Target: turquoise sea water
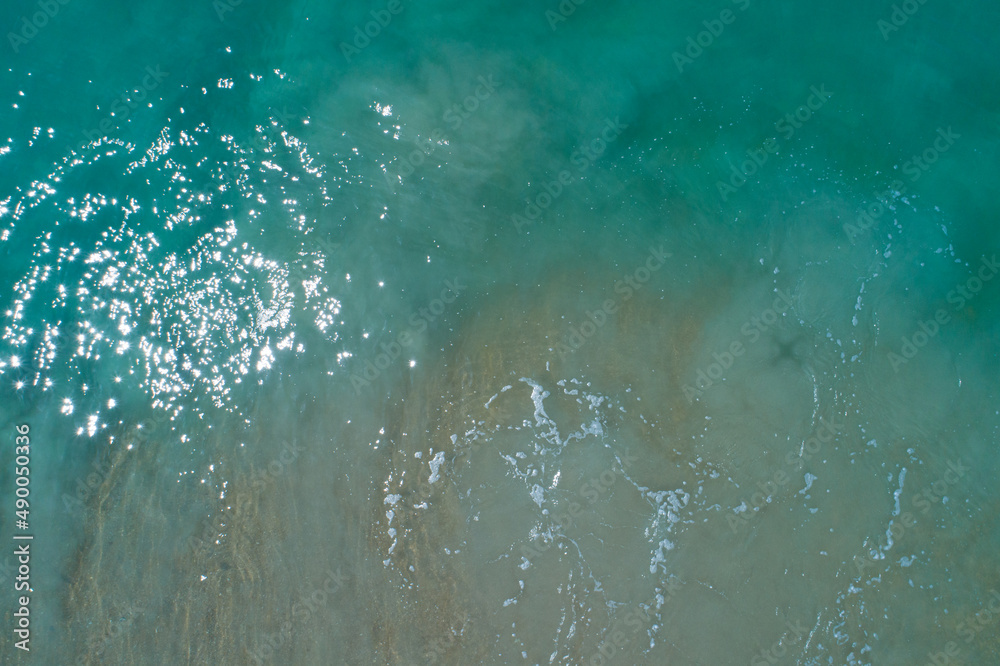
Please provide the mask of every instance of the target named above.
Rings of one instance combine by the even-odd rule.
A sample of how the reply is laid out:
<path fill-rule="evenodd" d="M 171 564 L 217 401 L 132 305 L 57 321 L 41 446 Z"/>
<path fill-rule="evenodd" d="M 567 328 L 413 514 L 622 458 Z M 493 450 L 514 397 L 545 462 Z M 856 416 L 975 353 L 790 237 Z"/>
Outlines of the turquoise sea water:
<path fill-rule="evenodd" d="M 1000 101 L 1000 7 L 983 1 L 876 3 L 443 2 L 291 3 L 221 0 L 194 4 L 11 2 L 0 11 L 0 510 L 0 662 L 14 664 L 1000 664 L 998 425 Z M 29 426 L 30 525 L 18 527 L 16 509 L 18 426 Z M 19 590 L 16 554 L 30 534 L 29 593 Z M 27 593 L 31 643 L 13 631 Z"/>

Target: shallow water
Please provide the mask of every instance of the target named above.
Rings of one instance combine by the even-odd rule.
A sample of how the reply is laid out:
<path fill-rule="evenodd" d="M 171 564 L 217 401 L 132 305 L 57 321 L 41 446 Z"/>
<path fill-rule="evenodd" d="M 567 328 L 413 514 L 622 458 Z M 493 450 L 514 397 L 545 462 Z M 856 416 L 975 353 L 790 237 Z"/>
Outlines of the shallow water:
<path fill-rule="evenodd" d="M 1000 339 L 996 183 L 1000 100 L 995 80 L 997 8 L 981 2 L 923 3 L 895 27 L 892 6 L 771 7 L 751 1 L 693 4 L 447 3 L 358 6 L 301 2 L 279 7 L 226 0 L 198 7 L 63 4 L 32 34 L 21 21 L 38 7 L 4 9 L 5 40 L 0 171 L 0 419 L 3 437 L 0 586 L 3 664 L 860 664 L 994 664 L 998 658 L 997 344 Z M 30 652 L 18 649 L 15 539 L 31 533 Z M 30 530 L 15 525 L 15 425 L 30 425 Z M 344 49 L 373 16 L 386 22 L 362 49 Z"/>

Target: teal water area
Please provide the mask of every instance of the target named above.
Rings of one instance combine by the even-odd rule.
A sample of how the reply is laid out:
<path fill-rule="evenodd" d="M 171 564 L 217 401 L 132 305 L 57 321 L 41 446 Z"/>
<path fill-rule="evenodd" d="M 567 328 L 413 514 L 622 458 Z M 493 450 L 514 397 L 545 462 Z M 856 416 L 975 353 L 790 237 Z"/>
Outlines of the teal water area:
<path fill-rule="evenodd" d="M 997 346 L 1000 339 L 998 183 L 1000 7 L 977 0 L 842 4 L 551 2 L 199 3 L 195 5 L 53 2 L 5 4 L 0 20 L 0 474 L 0 662 L 48 664 L 988 664 L 1000 662 Z M 30 533 L 30 652 L 18 648 L 15 536 Z M 16 525 L 16 425 L 30 426 L 30 528 Z"/>

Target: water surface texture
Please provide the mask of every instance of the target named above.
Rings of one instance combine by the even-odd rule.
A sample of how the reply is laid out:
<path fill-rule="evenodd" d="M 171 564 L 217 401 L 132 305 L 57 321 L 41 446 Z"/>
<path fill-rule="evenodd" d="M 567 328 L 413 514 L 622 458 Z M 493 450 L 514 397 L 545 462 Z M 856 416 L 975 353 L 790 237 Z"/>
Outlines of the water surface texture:
<path fill-rule="evenodd" d="M 348 2 L 225 0 L 195 3 L 7 2 L 0 17 L 0 381 L 0 662 L 7 664 L 388 664 L 979 665 L 1000 663 L 1000 540 L 998 348 L 1000 341 L 1000 35 L 1000 7 L 983 0 L 821 3 L 738 1 Z M 19 427 L 30 432 L 29 519 L 16 512 Z M 18 548 L 30 542 L 28 590 L 19 589 Z M 17 632 L 27 607 L 30 642 Z"/>

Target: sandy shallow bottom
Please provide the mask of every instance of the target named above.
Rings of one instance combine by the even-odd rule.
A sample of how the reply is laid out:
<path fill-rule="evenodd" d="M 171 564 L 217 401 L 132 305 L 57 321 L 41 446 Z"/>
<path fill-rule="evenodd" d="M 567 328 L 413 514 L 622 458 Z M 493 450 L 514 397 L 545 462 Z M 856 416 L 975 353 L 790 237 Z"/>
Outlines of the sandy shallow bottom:
<path fill-rule="evenodd" d="M 377 7 L 307 1 L 236 4 L 221 17 L 214 2 L 181 12 L 167 3 L 68 3 L 0 75 L 9 106 L 0 140 L 0 439 L 21 422 L 32 427 L 33 617 L 38 663 L 65 664 L 758 664 L 926 664 L 937 652 L 968 666 L 1000 662 L 993 599 L 1000 599 L 997 389 L 1000 279 L 970 281 L 995 260 L 998 129 L 993 68 L 998 8 L 984 3 L 924 4 L 902 29 L 883 40 L 876 6 L 732 3 L 737 18 L 689 67 L 677 68 L 672 53 L 722 11 L 688 3 L 584 4 L 555 27 L 537 3 L 410 5 L 350 61 L 339 46 Z M 146 63 L 171 73 L 126 114 L 110 107 L 138 90 Z M 817 85 L 832 93 L 790 137 L 775 122 L 804 107 Z M 719 188 L 767 140 L 778 147 L 731 191 Z M 0 615 L 12 625 L 12 571 L 0 557 Z M 913 177 L 913 160 L 953 130 L 959 136 Z M 7 630 L 0 632 L 0 663 L 17 651 Z M 477 106 L 457 123 L 447 113 L 471 98 Z M 879 211 L 863 229 L 848 228 L 867 210 Z M 0 465 L 0 488 L 13 488 L 10 466 Z"/>
<path fill-rule="evenodd" d="M 196 497 L 152 470 L 172 467 L 155 437 L 117 461 L 89 507 L 66 604 L 74 644 L 84 663 L 144 663 L 151 651 L 176 663 L 330 663 L 602 663 L 601 650 L 623 663 L 718 663 L 795 655 L 796 663 L 864 663 L 873 642 L 887 655 L 911 662 L 957 638 L 947 624 L 984 608 L 975 591 L 999 587 L 983 469 L 974 461 L 990 438 L 969 428 L 965 409 L 941 409 L 908 426 L 890 413 L 912 409 L 913 394 L 884 383 L 876 392 L 852 371 L 839 342 L 820 335 L 822 314 L 807 324 L 809 289 L 785 285 L 790 307 L 754 340 L 739 333 L 742 324 L 780 300 L 766 276 L 692 280 L 683 263 L 691 244 L 672 241 L 672 258 L 628 298 L 614 289 L 629 268 L 568 273 L 538 289 L 501 288 L 457 321 L 432 361 L 381 379 L 391 398 L 377 403 L 302 381 L 302 409 L 273 417 L 268 408 L 282 393 L 262 391 L 251 423 L 219 435 L 212 448 L 226 481 Z M 720 380 L 691 401 L 685 394 L 718 353 L 740 338 L 747 346 Z M 961 648 L 962 663 L 976 663 L 997 648 L 988 631 Z M 616 306 L 600 327 L 579 327 L 605 300 Z M 941 626 L 913 634 L 910 625 L 947 607 Z M 650 246 L 633 247 L 634 267 L 645 265 Z M 170 516 L 187 516 L 187 533 Z"/>

